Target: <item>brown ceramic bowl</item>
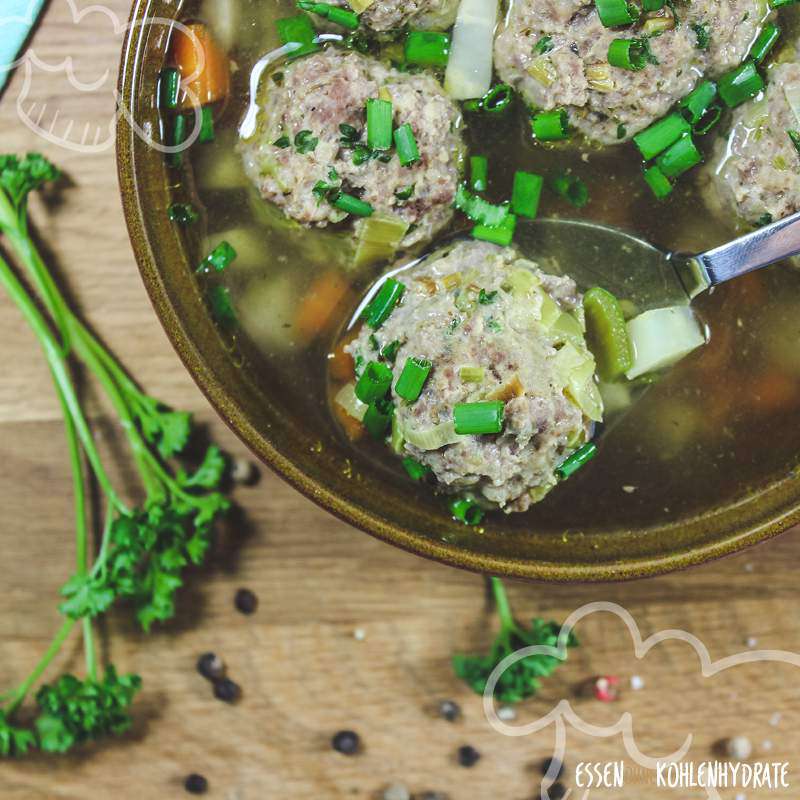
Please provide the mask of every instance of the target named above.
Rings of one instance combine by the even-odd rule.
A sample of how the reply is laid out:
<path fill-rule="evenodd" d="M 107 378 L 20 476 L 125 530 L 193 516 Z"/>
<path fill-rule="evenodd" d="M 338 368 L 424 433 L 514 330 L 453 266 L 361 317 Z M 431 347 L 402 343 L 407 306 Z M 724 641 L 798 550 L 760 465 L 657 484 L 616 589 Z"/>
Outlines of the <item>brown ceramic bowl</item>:
<path fill-rule="evenodd" d="M 264 364 L 258 369 L 246 370 L 212 323 L 196 283 L 184 235 L 168 220 L 166 209 L 172 201 L 162 155 L 146 145 L 126 120 L 128 116 L 145 129 L 158 126 L 151 92 L 137 89 L 154 86 L 162 63 L 164 28 L 144 24 L 153 16 L 174 16 L 174 5 L 158 0 L 136 0 L 123 54 L 119 84 L 121 104 L 126 113 L 120 121 L 117 139 L 118 167 L 126 218 L 140 271 L 156 311 L 180 357 L 219 414 L 255 454 L 302 493 L 342 519 L 380 539 L 423 556 L 479 572 L 553 581 L 620 580 L 650 576 L 698 564 L 775 536 L 800 519 L 800 486 L 797 480 L 773 480 L 751 496 L 716 507 L 713 496 L 685 514 L 667 514 L 662 508 L 633 520 L 615 519 L 613 512 L 584 516 L 568 526 L 558 516 L 550 518 L 546 504 L 532 515 L 491 515 L 483 530 L 468 529 L 450 519 L 443 503 L 380 470 L 342 439 L 325 413 L 306 413 L 281 381 L 280 364 Z"/>

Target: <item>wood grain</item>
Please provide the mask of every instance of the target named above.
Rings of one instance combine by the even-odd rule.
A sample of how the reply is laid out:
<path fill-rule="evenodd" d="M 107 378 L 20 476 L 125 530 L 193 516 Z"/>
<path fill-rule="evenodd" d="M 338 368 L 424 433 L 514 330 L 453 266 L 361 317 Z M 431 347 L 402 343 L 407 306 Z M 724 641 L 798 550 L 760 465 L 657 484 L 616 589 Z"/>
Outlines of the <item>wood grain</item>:
<path fill-rule="evenodd" d="M 257 486 L 237 492 L 245 516 L 227 531 L 228 545 L 182 596 L 179 618 L 149 637 L 138 633 L 124 615 L 115 615 L 102 626 L 102 652 L 123 670 L 140 672 L 145 682 L 131 735 L 65 758 L 39 758 L 0 764 L 0 797 L 4 799 L 147 800 L 182 796 L 181 778 L 190 771 L 204 772 L 211 784 L 210 797 L 239 800 L 371 797 L 397 779 L 416 792 L 433 788 L 463 800 L 492 797 L 526 800 L 538 792 L 537 764 L 552 749 L 552 729 L 526 738 L 503 738 L 488 728 L 477 698 L 452 678 L 449 653 L 486 645 L 491 621 L 481 579 L 392 550 L 332 518 L 268 473 Z M 64 167 L 71 180 L 57 205 L 34 202 L 34 216 L 66 284 L 88 319 L 149 391 L 176 406 L 190 409 L 233 454 L 244 455 L 243 448 L 216 418 L 178 362 L 150 307 L 131 256 L 118 196 L 113 150 L 79 153 L 46 141 L 23 126 L 18 113 L 36 99 L 66 116 L 103 131 L 114 111 L 109 82 L 95 92 L 79 92 L 58 74 L 37 72 L 23 100 L 24 75 L 18 71 L 0 104 L 0 139 L 4 151 L 42 150 Z M 626 628 L 612 616 L 597 614 L 580 625 L 581 646 L 538 698 L 520 708 L 520 720 L 532 720 L 568 697 L 587 721 L 607 724 L 625 710 L 633 713 L 638 745 L 649 754 L 669 753 L 693 732 L 692 758 L 711 758 L 713 742 L 737 733 L 751 737 L 759 757 L 792 761 L 800 751 L 800 712 L 792 666 L 742 666 L 711 680 L 701 678 L 696 656 L 685 644 L 665 644 L 637 663 Z M 2 509 L 3 612 L 0 616 L 0 686 L 13 685 L 33 665 L 59 623 L 55 609 L 57 587 L 68 577 L 73 557 L 71 493 L 59 412 L 37 345 L 6 296 L 0 296 L 0 494 Z M 512 586 L 512 596 L 521 616 L 539 615 L 561 619 L 586 601 L 619 602 L 632 612 L 644 634 L 679 627 L 700 636 L 716 659 L 745 649 L 751 636 L 761 648 L 800 649 L 796 570 L 800 541 L 788 535 L 754 551 L 686 573 L 623 586 Z M 67 3 L 54 0 L 33 40 L 42 57 L 81 56 L 75 67 L 85 81 L 116 71 L 119 48 L 106 16 L 93 13 L 74 26 Z M 211 699 L 209 688 L 192 667 L 199 652 L 220 652 L 245 695 L 231 708 Z M 568 783 L 577 761 L 626 758 L 620 738 L 601 740 L 570 732 Z M 629 759 L 626 788 L 590 795 L 635 800 L 660 796 L 692 799 L 704 793 L 655 790 Z M 593 674 L 621 675 L 624 692 L 614 706 L 575 697 L 575 686 Z M 330 734 L 345 726 L 361 732 L 365 751 L 348 759 L 329 749 Z M 233 611 L 232 596 L 238 586 L 250 586 L 261 598 L 257 614 L 247 618 Z M 438 719 L 432 709 L 445 696 L 461 702 L 465 716 L 455 724 Z M 484 756 L 471 771 L 457 765 L 453 754 L 462 743 L 472 743 Z M 115 424 L 92 402 L 102 441 L 114 457 Z M 748 791 L 748 798 L 799 796 L 800 762 L 788 792 Z M 80 669 L 78 641 L 74 641 L 53 669 Z M 646 681 L 638 693 L 626 687 L 634 673 Z M 112 0 L 108 8 L 124 18 L 128 3 Z M 362 642 L 353 637 L 356 627 L 367 634 Z"/>

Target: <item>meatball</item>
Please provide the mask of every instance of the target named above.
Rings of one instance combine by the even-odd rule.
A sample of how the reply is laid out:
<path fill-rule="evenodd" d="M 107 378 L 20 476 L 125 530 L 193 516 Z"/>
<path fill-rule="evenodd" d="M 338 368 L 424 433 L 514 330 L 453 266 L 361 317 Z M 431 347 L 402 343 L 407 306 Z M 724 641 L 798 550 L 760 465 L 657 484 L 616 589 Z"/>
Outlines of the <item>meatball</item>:
<path fill-rule="evenodd" d="M 784 63 L 774 66 L 769 72 L 767 89 L 763 99 L 746 104 L 735 110 L 729 136 L 717 142 L 712 160 L 705 170 L 706 187 L 713 206 L 719 207 L 726 216 L 735 215 L 748 224 L 762 224 L 785 217 L 800 210 L 800 155 L 788 132 L 800 128 L 800 123 L 787 98 L 786 89 L 800 85 L 800 63 Z"/>
<path fill-rule="evenodd" d="M 515 0 L 495 44 L 495 62 L 500 77 L 517 89 L 531 106 L 547 110 L 566 107 L 572 125 L 588 138 L 604 145 L 625 141 L 663 115 L 680 99 L 692 90 L 703 75 L 717 76 L 741 63 L 765 18 L 764 0 L 697 0 L 675 3 L 677 21 L 669 7 L 654 15 L 669 18 L 672 27 L 646 39 L 650 63 L 638 73 L 608 65 L 608 47 L 615 38 L 645 35 L 642 28 L 647 15 L 633 28 L 609 29 L 602 25 L 593 0 Z"/>
<path fill-rule="evenodd" d="M 286 215 L 307 226 L 324 226 L 342 221 L 347 215 L 330 203 L 326 188 L 361 197 L 378 212 L 400 218 L 410 226 L 401 244 L 405 247 L 429 240 L 452 219 L 452 205 L 459 180 L 463 148 L 459 111 L 432 76 L 399 72 L 371 58 L 330 48 L 291 63 L 268 80 L 256 133 L 241 145 L 245 170 L 264 198 L 282 208 Z M 394 125 L 411 124 L 421 158 L 410 166 L 402 166 L 394 152 L 369 154 L 366 144 L 366 102 L 380 95 L 393 103 Z"/>
<path fill-rule="evenodd" d="M 409 26 L 415 29 L 444 30 L 452 26 L 455 20 L 459 0 L 375 0 L 360 16 L 361 23 L 374 31 L 381 32 L 398 29 Z M 351 7 L 347 0 L 335 0 L 334 4 L 345 7 Z"/>
<path fill-rule="evenodd" d="M 399 398 L 393 385 L 395 449 L 429 467 L 445 493 L 468 493 L 481 503 L 521 512 L 545 496 L 557 481 L 555 470 L 563 460 L 588 440 L 593 420 L 600 421 L 603 408 L 594 382 L 595 362 L 584 341 L 582 300 L 571 278 L 548 275 L 510 249 L 475 241 L 459 243 L 397 276 L 406 287 L 401 303 L 375 332 L 366 326 L 348 347 L 359 369 L 396 341 L 395 377 L 399 376 L 408 357 L 427 358 L 433 365 L 419 398 L 411 404 Z M 495 435 L 456 435 L 453 409 L 457 403 L 504 400 L 504 431 Z"/>

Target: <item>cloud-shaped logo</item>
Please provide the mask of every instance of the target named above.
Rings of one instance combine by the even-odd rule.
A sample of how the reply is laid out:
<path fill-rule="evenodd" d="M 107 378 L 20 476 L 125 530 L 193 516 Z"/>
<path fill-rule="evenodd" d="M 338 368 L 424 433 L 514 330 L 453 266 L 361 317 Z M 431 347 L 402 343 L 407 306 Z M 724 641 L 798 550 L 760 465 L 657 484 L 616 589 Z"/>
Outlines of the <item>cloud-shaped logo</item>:
<path fill-rule="evenodd" d="M 176 146 L 165 145 L 153 139 L 151 134 L 138 126 L 120 102 L 114 74 L 108 68 L 95 75 L 85 75 L 87 65 L 78 54 L 59 52 L 50 54 L 33 44 L 13 60 L 0 59 L 0 75 L 17 68 L 22 72 L 22 84 L 15 102 L 19 118 L 34 134 L 53 144 L 82 153 L 100 152 L 113 148 L 117 116 L 123 115 L 137 134 L 151 146 L 164 153 L 178 152 L 192 145 L 199 134 L 201 125 L 200 107 L 192 93 L 192 85 L 204 68 L 204 52 L 193 31 L 172 18 L 149 18 L 145 24 L 149 27 L 163 27 L 165 41 L 177 31 L 190 38 L 197 52 L 195 73 L 182 77 L 181 86 L 187 97 L 187 103 L 194 111 L 194 123 L 184 142 Z M 99 4 L 80 9 L 74 0 L 56 0 L 49 4 L 48 13 L 86 30 L 86 43 L 80 50 L 88 52 L 89 46 L 110 46 L 118 53 L 130 25 L 109 8 Z M 4 16 L 0 9 L 0 40 L 4 35 L 4 31 L 11 32 L 17 40 L 19 32 L 29 30 L 41 8 L 41 0 L 29 0 L 27 10 L 22 14 Z M 47 95 L 37 97 L 35 79 L 37 73 L 61 75 L 70 90 L 55 93 L 49 84 Z M 103 96 L 111 110 L 102 124 L 96 121 L 97 102 L 103 103 Z M 89 94 L 101 97 L 88 105 L 86 99 Z"/>
<path fill-rule="evenodd" d="M 510 737 L 528 736 L 554 725 L 555 733 L 554 762 L 563 763 L 566 750 L 567 727 L 570 726 L 586 735 L 599 738 L 621 737 L 626 751 L 630 758 L 644 769 L 656 771 L 659 764 L 681 761 L 692 747 L 693 735 L 688 733 L 680 747 L 670 754 L 656 757 L 643 753 L 636 743 L 633 728 L 633 715 L 625 711 L 613 725 L 599 726 L 586 722 L 574 709 L 569 700 L 563 699 L 547 714 L 532 722 L 520 725 L 511 725 L 500 719 L 495 709 L 494 690 L 503 673 L 521 659 L 536 655 L 548 655 L 564 661 L 567 657 L 567 642 L 575 626 L 586 617 L 596 613 L 607 613 L 617 616 L 628 629 L 633 643 L 634 654 L 637 660 L 643 660 L 655 646 L 665 642 L 678 641 L 688 644 L 696 653 L 703 678 L 711 678 L 734 667 L 755 663 L 781 663 L 800 668 L 800 654 L 781 650 L 748 650 L 713 661 L 705 644 L 693 634 L 675 629 L 661 631 L 644 639 L 634 617 L 622 606 L 609 602 L 593 602 L 580 607 L 569 616 L 562 626 L 556 646 L 536 645 L 519 649 L 499 662 L 489 677 L 483 696 L 483 708 L 488 722 L 496 732 Z M 557 777 L 553 774 L 548 774 L 542 784 L 542 799 L 549 800 L 548 790 Z M 706 790 L 708 798 L 719 800 L 719 792 L 710 785 Z"/>

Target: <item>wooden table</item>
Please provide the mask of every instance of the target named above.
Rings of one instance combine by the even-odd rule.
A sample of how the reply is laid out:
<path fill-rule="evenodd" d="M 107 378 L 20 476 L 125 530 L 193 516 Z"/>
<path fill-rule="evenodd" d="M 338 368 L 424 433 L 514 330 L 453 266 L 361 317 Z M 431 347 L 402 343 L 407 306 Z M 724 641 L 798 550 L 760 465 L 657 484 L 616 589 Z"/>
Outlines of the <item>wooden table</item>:
<path fill-rule="evenodd" d="M 415 558 L 371 539 L 326 514 L 268 472 L 256 487 L 239 489 L 236 497 L 247 514 L 240 547 L 193 578 L 174 622 L 145 637 L 120 613 L 102 624 L 102 651 L 122 669 L 143 674 L 144 682 L 131 735 L 69 756 L 0 763 L 0 796 L 5 800 L 52 798 L 144 800 L 183 796 L 182 777 L 195 770 L 209 777 L 211 798 L 238 799 L 372 797 L 392 781 L 404 781 L 413 792 L 435 788 L 461 800 L 495 797 L 522 800 L 536 795 L 539 761 L 552 749 L 552 729 L 521 739 L 499 736 L 488 727 L 477 698 L 453 678 L 449 654 L 488 643 L 490 618 L 481 578 Z M 672 751 L 693 731 L 692 759 L 708 759 L 714 742 L 737 733 L 750 737 L 760 758 L 800 760 L 800 709 L 796 668 L 786 665 L 744 665 L 712 679 L 702 679 L 696 656 L 686 644 L 666 643 L 637 663 L 627 631 L 616 617 L 598 613 L 580 625 L 581 646 L 539 696 L 519 709 L 519 720 L 533 720 L 566 696 L 589 723 L 610 724 L 623 710 L 633 713 L 638 745 L 653 756 Z M 0 616 L 0 685 L 9 687 L 32 667 L 57 627 L 56 590 L 69 575 L 73 557 L 71 491 L 60 414 L 37 345 L 12 304 L 0 295 L 0 495 L 2 515 L 3 612 Z M 231 453 L 244 456 L 244 449 L 212 412 L 176 358 L 147 300 L 130 251 L 118 197 L 113 149 L 80 153 L 46 142 L 23 125 L 17 112 L 25 76 L 18 71 L 0 105 L 2 151 L 44 150 L 72 179 L 57 207 L 34 202 L 34 217 L 52 249 L 53 261 L 84 314 L 149 391 L 177 407 L 191 409 Z M 797 600 L 799 539 L 791 534 L 749 553 L 686 573 L 629 585 L 565 587 L 513 585 L 511 592 L 520 616 L 564 617 L 583 603 L 600 599 L 621 603 L 633 614 L 645 635 L 675 626 L 700 636 L 714 658 L 756 646 L 800 650 L 800 617 Z M 66 2 L 53 2 L 33 40 L 39 56 L 52 60 L 74 52 L 78 77 L 85 82 L 116 73 L 119 46 L 106 16 L 94 12 L 74 26 Z M 46 102 L 48 115 L 61 108 L 55 131 L 71 115 L 79 124 L 107 125 L 113 112 L 110 80 L 94 92 L 79 92 L 58 74 L 39 71 L 20 106 Z M 221 653 L 245 693 L 233 708 L 211 698 L 208 684 L 193 670 L 196 656 L 207 649 Z M 570 731 L 568 784 L 578 761 L 625 758 L 620 738 L 598 740 Z M 704 792 L 655 790 L 629 760 L 625 788 L 590 795 L 615 798 L 702 797 Z M 574 686 L 591 675 L 619 674 L 623 697 L 614 705 L 574 697 Z M 354 728 L 363 736 L 364 752 L 350 759 L 330 750 L 329 738 L 339 728 Z M 261 598 L 257 614 L 247 618 L 233 610 L 232 597 L 237 587 L 248 586 Z M 441 698 L 454 698 L 464 709 L 462 721 L 444 722 L 433 710 Z M 471 771 L 456 765 L 454 751 L 468 742 L 484 755 Z M 795 763 L 789 792 L 750 791 L 747 798 L 799 796 L 800 763 Z M 78 640 L 66 647 L 55 668 L 81 670 Z M 100 436 L 112 443 L 117 435 L 113 420 L 93 402 Z M 110 9 L 124 18 L 126 0 L 110 0 Z M 628 688 L 633 674 L 645 680 L 639 692 Z"/>

